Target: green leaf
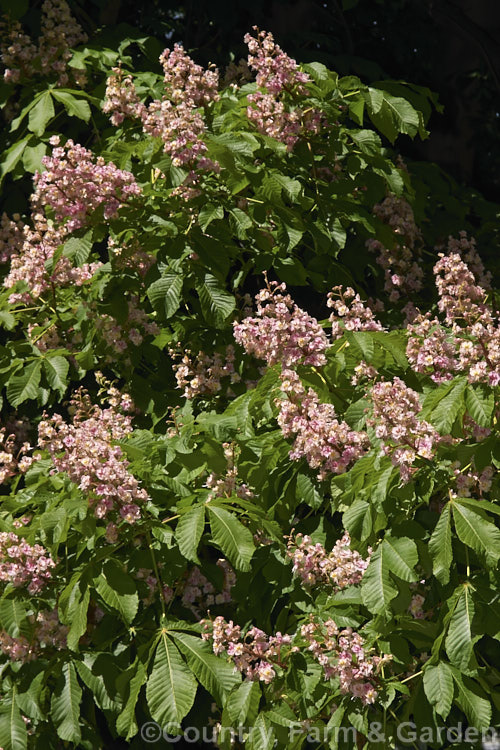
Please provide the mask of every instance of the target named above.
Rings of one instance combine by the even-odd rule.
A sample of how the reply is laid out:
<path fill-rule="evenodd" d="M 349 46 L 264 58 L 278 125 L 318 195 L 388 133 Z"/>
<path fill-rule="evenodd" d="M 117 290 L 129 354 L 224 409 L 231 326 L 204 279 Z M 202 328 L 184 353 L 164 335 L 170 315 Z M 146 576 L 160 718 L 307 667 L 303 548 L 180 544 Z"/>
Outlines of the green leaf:
<path fill-rule="evenodd" d="M 413 566 L 418 562 L 418 553 L 415 543 L 408 538 L 404 537 L 399 538 L 385 537 L 372 555 L 367 569 L 362 580 L 362 595 L 364 604 L 374 613 L 388 612 L 391 600 L 397 595 L 397 589 L 391 580 L 390 573 L 406 581 L 415 581 L 417 577 L 413 570 Z"/>
<path fill-rule="evenodd" d="M 51 718 L 56 728 L 57 733 L 60 738 L 65 741 L 74 743 L 78 743 L 81 738 L 80 725 L 80 704 L 82 695 L 82 691 L 78 683 L 77 677 L 74 665 L 70 662 L 63 663 L 61 680 L 60 678 L 52 695 L 51 704 Z"/>
<path fill-rule="evenodd" d="M 472 622 L 475 610 L 472 598 L 472 593 L 470 585 L 465 584 L 460 587 L 460 592 L 455 604 L 451 618 L 445 643 L 446 651 L 452 664 L 456 666 L 463 671 L 467 670 L 470 659 L 472 655 L 473 646 L 472 639 Z"/>
<path fill-rule="evenodd" d="M 28 399 L 34 399 L 38 396 L 41 373 L 41 368 L 42 364 L 41 360 L 37 360 L 25 366 L 21 375 L 15 375 L 11 377 L 7 385 L 7 397 L 12 406 L 16 407 Z"/>
<path fill-rule="evenodd" d="M 69 362 L 62 356 L 54 356 L 44 360 L 43 366 L 49 384 L 53 390 L 57 390 L 62 398 L 66 390 L 68 381 L 67 379 L 69 368 Z"/>
<path fill-rule="evenodd" d="M 235 309 L 235 298 L 225 290 L 217 279 L 210 274 L 206 274 L 203 283 L 197 284 L 197 289 L 203 313 L 208 323 L 215 325 L 217 327 L 222 327 L 227 319 Z"/>
<path fill-rule="evenodd" d="M 252 221 L 248 214 L 238 208 L 234 208 L 229 211 L 229 218 L 230 224 L 237 238 L 241 240 L 246 239 L 247 235 L 246 230 L 252 227 Z"/>
<path fill-rule="evenodd" d="M 147 672 L 145 667 L 141 662 L 137 660 L 137 668 L 129 683 L 129 690 L 127 700 L 123 709 L 117 718 L 116 725 L 117 732 L 128 740 L 136 734 L 138 729 L 135 717 L 135 709 L 141 689 L 147 679 Z"/>
<path fill-rule="evenodd" d="M 83 99 L 77 97 L 68 92 L 55 89 L 52 92 L 53 97 L 64 105 L 65 110 L 69 116 L 74 116 L 86 122 L 88 122 L 91 116 L 91 111 L 88 102 Z"/>
<path fill-rule="evenodd" d="M 480 384 L 474 385 L 469 384 L 465 394 L 465 401 L 467 410 L 471 417 L 482 427 L 490 427 L 495 403 L 493 391 L 485 386 Z"/>
<path fill-rule="evenodd" d="M 28 129 L 36 135 L 40 137 L 44 134 L 46 126 L 51 119 L 55 116 L 55 114 L 51 91 L 46 91 L 40 98 L 34 107 L 29 111 L 28 125 Z"/>
<path fill-rule="evenodd" d="M 349 135 L 362 151 L 367 154 L 373 156 L 380 154 L 381 148 L 382 146 L 380 137 L 372 130 L 363 130 L 355 131 L 349 131 Z M 362 106 L 364 104 L 363 100 L 359 100 Z M 361 105 L 361 113 L 363 108 Z"/>
<path fill-rule="evenodd" d="M 384 562 L 388 567 L 392 574 L 406 581 L 415 581 L 417 578 L 413 568 L 418 562 L 418 554 L 416 545 L 414 541 L 406 537 L 397 538 L 386 536 L 382 542 L 384 558 Z"/>
<path fill-rule="evenodd" d="M 180 517 L 175 530 L 175 537 L 182 555 L 189 560 L 199 563 L 197 554 L 197 550 L 205 525 L 205 509 L 204 505 L 198 505 L 191 508 Z"/>
<path fill-rule="evenodd" d="M 480 514 L 469 507 L 465 504 L 460 503 L 460 499 L 457 499 L 450 503 L 453 509 L 453 515 L 456 531 L 459 538 L 463 543 L 470 547 L 479 555 L 485 558 L 487 565 L 494 567 L 500 557 L 500 532 L 495 525 L 483 518 Z"/>
<path fill-rule="evenodd" d="M 76 661 L 75 666 L 79 676 L 83 683 L 92 693 L 93 699 L 98 707 L 102 710 L 109 710 L 116 711 L 120 706 L 109 694 L 108 689 L 115 689 L 112 681 L 107 682 L 98 669 L 94 671 L 94 666 L 95 658 L 93 659 L 87 655 L 87 663 L 83 661 Z"/>
<path fill-rule="evenodd" d="M 0 599 L 0 628 L 8 633 L 11 637 L 15 638 L 19 636 L 21 626 L 26 617 L 26 612 L 24 604 L 22 602 L 12 599 Z"/>
<path fill-rule="evenodd" d="M 224 218 L 224 211 L 223 207 L 219 205 L 215 205 L 211 203 L 207 203 L 200 211 L 198 215 L 198 222 L 204 232 L 211 222 L 217 219 L 220 220 Z"/>
<path fill-rule="evenodd" d="M 252 534 L 233 514 L 224 509 L 208 503 L 211 529 L 213 541 L 217 544 L 235 567 L 243 571 L 248 571 L 250 568 L 250 561 L 255 550 Z"/>
<path fill-rule="evenodd" d="M 16 323 L 15 317 L 9 312 L 3 309 L 0 313 L 0 325 L 8 330 L 12 330 L 15 327 Z"/>
<path fill-rule="evenodd" d="M 33 174 L 37 171 L 43 171 L 42 158 L 47 154 L 47 148 L 44 143 L 40 143 L 35 146 L 28 146 L 24 149 L 23 156 L 23 165 L 27 171 Z"/>
<path fill-rule="evenodd" d="M 274 746 L 275 736 L 273 728 L 263 713 L 260 713 L 251 728 L 250 733 L 249 741 L 247 744 L 249 750 L 268 750 Z"/>
<path fill-rule="evenodd" d="M 194 702 L 197 688 L 197 682 L 175 645 L 167 634 L 162 632 L 158 646 L 152 671 L 147 683 L 146 693 L 147 701 L 151 717 L 165 729 L 169 723 L 180 723 L 190 710 Z"/>
<path fill-rule="evenodd" d="M 33 136 L 29 135 L 15 143 L 5 151 L 3 153 L 3 158 L 0 164 L 0 172 L 2 180 L 9 172 L 13 171 L 22 157 L 25 149 Z"/>
<path fill-rule="evenodd" d="M 454 686 L 452 670 L 448 664 L 441 661 L 438 665 L 428 665 L 424 670 L 423 680 L 424 690 L 427 698 L 438 714 L 444 719 L 446 719 L 451 709 L 454 692 Z"/>
<path fill-rule="evenodd" d="M 451 517 L 450 506 L 448 503 L 444 508 L 429 541 L 429 550 L 433 563 L 433 572 L 437 579 L 443 584 L 447 584 L 450 577 L 450 567 L 453 559 L 451 535 Z"/>
<path fill-rule="evenodd" d="M 368 567 L 363 575 L 362 584 L 362 595 L 363 601 L 370 611 L 376 614 L 389 611 L 390 602 L 395 598 L 398 592 L 397 588 L 391 580 L 388 567 L 384 555 L 384 548 L 382 542 L 376 549 L 372 555 Z"/>
<path fill-rule="evenodd" d="M 464 712 L 471 725 L 479 729 L 488 729 L 491 725 L 492 709 L 489 701 L 484 698 L 480 693 L 478 686 L 472 680 L 462 676 L 458 669 L 452 667 L 452 672 L 455 683 L 458 689 L 458 694 L 456 700 L 459 706 Z"/>
<path fill-rule="evenodd" d="M 86 585 L 82 592 L 83 581 L 80 580 L 73 586 L 67 599 L 60 601 L 60 617 L 62 622 L 70 626 L 67 638 L 67 642 L 68 648 L 74 651 L 78 650 L 79 641 L 82 635 L 86 632 L 88 625 L 88 609 L 90 601 L 90 592 Z M 67 605 L 68 608 L 61 606 L 63 603 Z"/>
<path fill-rule="evenodd" d="M 86 263 L 92 250 L 93 242 L 92 232 L 90 230 L 81 237 L 70 237 L 64 244 L 63 255 L 71 260 L 72 264 L 78 267 Z"/>
<path fill-rule="evenodd" d="M 0 741 L 2 750 L 26 750 L 27 746 L 27 729 L 16 702 L 16 691 L 15 688 L 9 702 L 2 706 L 0 710 Z"/>
<path fill-rule="evenodd" d="M 151 284 L 147 291 L 147 295 L 150 300 L 153 307 L 156 311 L 163 314 L 166 319 L 170 318 L 178 309 L 180 305 L 183 282 L 183 276 L 172 273 L 167 273 L 159 279 Z"/>
<path fill-rule="evenodd" d="M 449 433 L 455 421 L 459 415 L 465 411 L 465 391 L 467 387 L 467 379 L 464 377 L 459 377 L 448 383 L 444 384 L 434 391 L 435 396 L 443 394 L 430 413 L 428 413 L 427 404 L 427 398 L 424 404 L 425 408 L 422 413 L 422 418 L 428 419 L 431 423 L 440 433 L 445 434 Z M 433 398 L 432 392 L 430 397 Z"/>
<path fill-rule="evenodd" d="M 296 480 L 296 493 L 298 501 L 306 503 L 311 508 L 317 509 L 323 504 L 323 498 L 317 490 L 313 481 L 306 474 L 298 473 Z"/>
<path fill-rule="evenodd" d="M 241 682 L 241 675 L 235 672 L 233 666 L 224 659 L 216 656 L 207 642 L 198 637 L 179 632 L 172 632 L 172 636 L 175 640 L 178 647 L 185 657 L 188 665 L 195 676 L 203 686 L 215 699 L 218 705 L 222 706 L 229 692 Z"/>
<path fill-rule="evenodd" d="M 259 684 L 253 681 L 243 681 L 230 695 L 224 707 L 233 726 L 244 726 L 248 716 L 250 719 L 251 724 L 257 712 L 261 696 L 261 690 Z"/>
<path fill-rule="evenodd" d="M 117 562 L 110 560 L 104 564 L 101 574 L 94 581 L 95 588 L 106 604 L 119 612 L 125 623 L 130 624 L 135 617 L 138 608 L 139 600 L 135 584 L 133 580 L 122 568 Z"/>

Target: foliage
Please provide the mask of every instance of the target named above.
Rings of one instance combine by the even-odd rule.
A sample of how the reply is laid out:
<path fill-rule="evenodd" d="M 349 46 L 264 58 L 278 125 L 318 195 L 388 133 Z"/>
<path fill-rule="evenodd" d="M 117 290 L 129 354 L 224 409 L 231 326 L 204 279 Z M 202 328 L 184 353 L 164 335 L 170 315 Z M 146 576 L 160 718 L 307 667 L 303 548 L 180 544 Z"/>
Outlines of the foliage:
<path fill-rule="evenodd" d="M 6 86 L 4 112 L 11 125 L 0 160 L 7 200 L 21 215 L 3 216 L 1 230 L 4 289 L 0 296 L 3 490 L 0 514 L 0 648 L 3 654 L 0 741 L 3 748 L 110 746 L 121 737 L 133 747 L 144 747 L 140 728 L 152 720 L 174 735 L 184 727 L 219 728 L 219 747 L 230 747 L 226 729 L 247 728 L 246 747 L 310 747 L 313 729 L 329 747 L 378 746 L 370 738 L 371 725 L 384 727 L 380 747 L 395 747 L 401 723 L 413 721 L 420 729 L 445 725 L 483 729 L 498 723 L 498 560 L 500 556 L 497 423 L 500 350 L 491 279 L 470 236 L 470 215 L 482 220 L 477 244 L 488 251 L 495 209 L 472 194 L 458 199 L 451 181 L 431 165 L 406 165 L 393 150 L 398 138 L 424 138 L 433 97 L 425 88 L 387 82 L 371 87 L 354 76 L 340 77 L 318 62 L 298 67 L 264 31 L 249 35 L 250 65 L 231 66 L 224 81 L 196 65 L 179 46 L 161 55 L 163 75 L 147 61 L 162 52 L 150 38 L 124 38 L 117 51 L 83 42 L 67 60 L 67 70 L 19 67 Z M 22 204 L 26 173 L 34 174 L 31 197 Z M 357 729 L 359 742 L 338 732 L 340 727 Z"/>

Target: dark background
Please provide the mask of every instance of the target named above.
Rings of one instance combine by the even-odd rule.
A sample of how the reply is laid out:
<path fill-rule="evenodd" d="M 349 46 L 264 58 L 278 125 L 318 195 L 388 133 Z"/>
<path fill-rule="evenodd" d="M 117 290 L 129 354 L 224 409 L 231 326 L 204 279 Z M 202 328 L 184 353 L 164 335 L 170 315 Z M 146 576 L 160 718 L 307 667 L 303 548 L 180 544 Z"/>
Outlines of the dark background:
<path fill-rule="evenodd" d="M 95 0 L 84 2 L 70 2 L 73 11 L 90 36 L 103 23 L 111 33 L 122 23 L 156 36 L 166 46 L 179 40 L 199 63 L 213 62 L 221 66 L 247 55 L 242 36 L 254 25 L 273 33 L 284 50 L 300 62 L 318 60 L 342 74 L 357 74 L 367 83 L 384 78 L 396 79 L 427 86 L 438 93 L 445 112 L 432 115 L 430 123 L 431 137 L 425 141 L 405 146 L 407 156 L 436 162 L 459 181 L 478 188 L 489 200 L 500 201 L 500 2 L 496 0 L 251 0 L 188 0 L 183 3 L 161 0 L 142 2 L 131 0 Z"/>

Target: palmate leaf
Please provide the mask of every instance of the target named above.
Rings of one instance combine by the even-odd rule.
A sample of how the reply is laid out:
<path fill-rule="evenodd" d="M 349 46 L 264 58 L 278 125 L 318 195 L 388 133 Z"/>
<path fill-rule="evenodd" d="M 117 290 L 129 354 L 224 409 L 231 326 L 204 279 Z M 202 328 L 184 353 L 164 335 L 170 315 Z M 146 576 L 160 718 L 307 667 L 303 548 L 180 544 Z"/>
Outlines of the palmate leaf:
<path fill-rule="evenodd" d="M 473 648 L 472 635 L 472 622 L 475 611 L 474 603 L 472 597 L 472 589 L 467 583 L 460 587 L 460 592 L 458 598 L 455 603 L 448 629 L 448 633 L 445 642 L 446 651 L 451 663 L 463 671 L 467 669 L 472 653 Z"/>
<path fill-rule="evenodd" d="M 215 699 L 219 705 L 223 704 L 228 693 L 241 682 L 241 675 L 234 671 L 234 667 L 225 660 L 215 655 L 207 642 L 198 637 L 177 631 L 171 633 L 179 649 L 184 655 L 188 665 L 197 679 L 203 686 Z"/>
<path fill-rule="evenodd" d="M 175 537 L 181 553 L 186 559 L 199 563 L 197 550 L 205 525 L 205 505 L 195 505 L 180 517 L 175 530 Z"/>
<path fill-rule="evenodd" d="M 390 602 L 396 597 L 398 590 L 391 579 L 391 573 L 406 581 L 415 581 L 417 577 L 413 570 L 413 566 L 418 562 L 418 553 L 415 543 L 407 537 L 385 537 L 372 555 L 367 569 L 363 577 L 362 586 L 362 595 L 364 604 L 374 613 L 381 613 L 389 610 Z"/>
<path fill-rule="evenodd" d="M 485 559 L 487 565 L 495 567 L 500 557 L 500 532 L 495 525 L 485 519 L 481 515 L 466 504 L 462 504 L 459 497 L 451 503 L 453 510 L 453 515 L 456 531 L 458 536 L 463 543 L 470 547 L 479 555 Z"/>
<path fill-rule="evenodd" d="M 436 665 L 430 665 L 424 669 L 423 681 L 425 693 L 429 702 L 435 709 L 437 713 L 446 719 L 451 709 L 454 692 L 454 684 L 452 670 L 450 666 L 445 662 L 441 662 Z"/>
<path fill-rule="evenodd" d="M 146 692 L 147 701 L 151 716 L 160 726 L 165 727 L 169 724 L 177 724 L 181 722 L 193 705 L 197 689 L 197 682 L 168 633 L 162 632 L 157 648 L 153 668 L 147 683 Z"/>
<path fill-rule="evenodd" d="M 52 696 L 51 705 L 51 717 L 56 729 L 58 735 L 62 740 L 73 743 L 77 743 L 81 740 L 80 721 L 80 706 L 82 691 L 79 685 L 74 665 L 70 662 L 67 662 L 63 665 L 61 677 Z"/>
<path fill-rule="evenodd" d="M 217 544 L 235 567 L 240 570 L 247 571 L 250 569 L 250 561 L 255 550 L 252 534 L 233 514 L 222 508 L 209 504 L 208 507 L 213 541 Z"/>
<path fill-rule="evenodd" d="M 443 584 L 448 583 L 450 576 L 450 567 L 453 560 L 451 534 L 451 517 L 450 506 L 448 503 L 443 510 L 429 541 L 429 550 L 433 563 L 433 572 L 437 579 Z"/>

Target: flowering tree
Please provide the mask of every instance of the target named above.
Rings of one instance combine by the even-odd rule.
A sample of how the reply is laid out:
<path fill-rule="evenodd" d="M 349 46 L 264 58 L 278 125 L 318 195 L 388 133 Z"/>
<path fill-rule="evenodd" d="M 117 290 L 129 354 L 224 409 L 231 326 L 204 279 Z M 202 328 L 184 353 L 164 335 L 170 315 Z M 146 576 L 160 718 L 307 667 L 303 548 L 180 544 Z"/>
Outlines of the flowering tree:
<path fill-rule="evenodd" d="M 39 38 L 28 38 L 19 21 L 5 19 L 5 115 L 11 128 L 1 160 L 2 178 L 17 196 L 19 210 L 2 215 L 0 238 L 2 268 L 0 371 L 3 397 L 0 532 L 1 747 L 109 747 L 121 736 L 133 747 L 196 727 L 219 747 L 230 748 L 232 730 L 249 749 L 310 747 L 315 735 L 327 747 L 396 747 L 406 722 L 428 732 L 459 723 L 478 732 L 498 723 L 498 560 L 500 556 L 497 431 L 500 337 L 491 276 L 470 233 L 475 216 L 478 246 L 488 248 L 490 206 L 471 193 L 455 201 L 452 184 L 429 165 L 405 165 L 393 148 L 398 135 L 425 138 L 430 91 L 387 81 L 370 88 L 354 77 L 341 78 L 318 63 L 298 66 L 267 32 L 255 29 L 246 36 L 249 58 L 220 72 L 199 67 L 178 43 L 158 56 L 163 73 L 144 70 L 149 41 L 125 39 L 117 52 L 89 43 L 63 0 L 45 0 Z M 18 197 L 27 171 L 34 175 L 25 203 Z"/>

